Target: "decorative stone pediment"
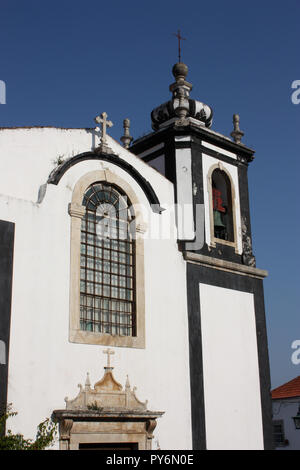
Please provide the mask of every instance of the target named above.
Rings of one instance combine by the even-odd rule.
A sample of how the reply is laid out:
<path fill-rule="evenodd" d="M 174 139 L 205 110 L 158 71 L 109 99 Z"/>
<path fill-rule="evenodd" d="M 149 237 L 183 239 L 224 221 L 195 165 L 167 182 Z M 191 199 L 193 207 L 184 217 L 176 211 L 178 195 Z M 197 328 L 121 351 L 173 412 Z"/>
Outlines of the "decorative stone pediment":
<path fill-rule="evenodd" d="M 113 369 L 110 365 L 110 356 L 115 352 L 109 349 L 102 351 L 108 356 L 107 365 L 104 369 L 104 376 L 96 382 L 92 389 L 88 372 L 84 387 L 79 383 L 79 394 L 73 399 L 65 398 L 66 410 L 55 410 L 52 415 L 59 422 L 60 430 L 60 450 L 78 449 L 83 442 L 99 444 L 124 442 L 134 443 L 141 450 L 150 450 L 157 418 L 165 413 L 160 411 L 148 411 L 147 406 L 147 401 L 141 402 L 136 395 L 136 387 L 131 388 L 128 377 L 124 387 L 114 378 Z"/>
<path fill-rule="evenodd" d="M 129 382 L 128 375 L 124 389 L 121 384 L 117 382 L 112 373 L 113 367 L 105 367 L 104 376 L 91 388 L 89 375 L 88 373 L 84 388 L 80 383 L 79 386 L 80 390 L 78 395 L 72 401 L 65 397 L 66 409 L 71 410 L 79 410 L 120 411 L 124 412 L 141 410 L 142 411 L 147 411 L 147 401 L 143 403 L 144 402 L 139 401 L 135 394 L 136 388 L 131 389 Z"/>

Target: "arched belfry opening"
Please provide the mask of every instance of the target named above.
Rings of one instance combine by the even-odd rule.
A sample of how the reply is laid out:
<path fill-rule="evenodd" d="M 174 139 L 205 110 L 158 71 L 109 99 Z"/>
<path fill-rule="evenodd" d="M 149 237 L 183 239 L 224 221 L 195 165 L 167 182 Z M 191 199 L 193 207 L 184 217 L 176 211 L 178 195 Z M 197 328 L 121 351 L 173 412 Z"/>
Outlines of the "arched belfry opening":
<path fill-rule="evenodd" d="M 218 168 L 212 172 L 212 194 L 213 214 L 214 236 L 217 239 L 225 240 L 230 242 L 234 242 L 234 230 L 233 215 L 232 192 L 231 182 L 226 172 Z"/>

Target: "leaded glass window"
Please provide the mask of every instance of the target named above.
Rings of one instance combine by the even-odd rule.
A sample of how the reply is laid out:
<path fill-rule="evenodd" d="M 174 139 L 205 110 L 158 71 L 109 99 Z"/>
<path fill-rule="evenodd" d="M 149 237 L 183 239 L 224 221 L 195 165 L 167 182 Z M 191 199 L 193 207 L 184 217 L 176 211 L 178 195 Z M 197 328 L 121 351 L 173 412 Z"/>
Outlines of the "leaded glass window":
<path fill-rule="evenodd" d="M 84 194 L 82 204 L 86 209 L 81 225 L 80 268 L 80 329 L 87 331 L 125 336 L 136 336 L 135 305 L 135 241 L 131 234 L 133 233 L 134 215 L 133 209 L 126 195 L 113 185 L 98 182 L 91 185 Z"/>

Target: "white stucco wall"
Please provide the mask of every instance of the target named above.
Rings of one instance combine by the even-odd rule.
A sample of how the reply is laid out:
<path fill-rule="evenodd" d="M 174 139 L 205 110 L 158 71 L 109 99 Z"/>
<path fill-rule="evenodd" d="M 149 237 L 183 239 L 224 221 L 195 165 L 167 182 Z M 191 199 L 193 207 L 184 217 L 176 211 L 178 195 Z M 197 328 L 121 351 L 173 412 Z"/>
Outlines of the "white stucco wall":
<path fill-rule="evenodd" d="M 230 157 L 234 159 L 237 159 L 237 155 L 229 151 L 222 148 L 209 143 L 204 141 L 201 142 L 201 143 L 203 146 L 213 150 L 222 154 Z"/>
<path fill-rule="evenodd" d="M 187 148 L 176 149 L 176 173 L 177 207 L 178 238 L 181 240 L 193 240 L 195 236 L 194 218 L 193 211 L 193 194 L 192 171 L 192 162 L 191 149 Z"/>
<path fill-rule="evenodd" d="M 206 439 L 208 450 L 239 450 L 263 449 L 263 438 L 258 359 L 253 294 L 208 285 L 200 283 L 200 307 L 203 356 L 203 369 Z"/>
<path fill-rule="evenodd" d="M 104 347 L 69 343 L 70 222 L 68 207 L 74 186 L 83 174 L 101 168 L 100 161 L 83 161 L 72 167 L 63 177 L 57 186 L 48 185 L 44 199 L 40 204 L 36 203 L 40 185 L 44 184 L 54 166 L 53 161 L 60 155 L 67 158 L 89 150 L 98 142 L 95 132 L 79 129 L 30 128 L 0 130 L 0 219 L 15 222 L 15 237 L 9 372 L 8 400 L 19 414 L 10 423 L 11 428 L 29 437 L 34 437 L 37 424 L 51 414 L 53 410 L 65 408 L 64 397 L 74 398 L 78 392 L 77 384 L 85 382 L 86 372 L 90 373 L 92 385 L 102 377 L 106 358 L 102 353 Z M 124 385 L 128 373 L 131 385 L 137 386 L 137 395 L 142 401 L 149 399 L 148 409 L 165 411 L 154 433 L 162 449 L 191 449 L 190 392 L 186 287 L 186 265 L 177 247 L 176 239 L 152 240 L 145 233 L 146 350 L 116 348 L 113 360 L 115 378 Z M 161 215 L 151 214 L 153 218 L 174 226 L 174 213 L 168 209 L 173 205 L 173 185 L 155 170 L 124 149 L 112 139 L 108 138 L 108 144 L 116 153 L 135 167 L 151 183 L 159 198 L 162 206 L 168 208 Z M 139 185 L 122 169 L 110 163 L 104 162 L 104 166 L 117 174 L 131 185 L 143 205 L 150 206 Z"/>

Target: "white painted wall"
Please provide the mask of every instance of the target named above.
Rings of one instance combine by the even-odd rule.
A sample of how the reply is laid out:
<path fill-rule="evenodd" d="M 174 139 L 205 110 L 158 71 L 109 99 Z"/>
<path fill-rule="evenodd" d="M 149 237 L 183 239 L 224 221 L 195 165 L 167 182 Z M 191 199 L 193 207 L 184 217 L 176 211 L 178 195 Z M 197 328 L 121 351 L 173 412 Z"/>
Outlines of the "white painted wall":
<path fill-rule="evenodd" d="M 176 149 L 176 180 L 177 202 L 177 214 L 178 236 L 179 240 L 193 240 L 195 236 L 194 218 L 193 211 L 193 189 L 192 176 L 191 159 L 192 161 L 191 153 L 191 149 L 187 148 Z"/>
<path fill-rule="evenodd" d="M 203 361 L 205 416 L 207 448 L 218 450 L 238 450 L 263 449 L 263 436 L 258 361 L 253 294 L 208 285 L 200 283 L 200 306 Z"/>
<path fill-rule="evenodd" d="M 71 168 L 63 177 L 58 186 L 48 185 L 45 197 L 41 204 L 36 204 L 39 187 L 44 184 L 54 166 L 52 161 L 60 155 L 67 157 L 91 150 L 98 138 L 94 131 L 45 128 L 0 130 L 0 219 L 16 223 L 14 260 L 8 398 L 19 415 L 9 422 L 12 429 L 29 437 L 34 437 L 37 424 L 49 416 L 53 410 L 65 408 L 64 397 L 74 398 L 78 393 L 77 384 L 84 382 L 88 370 L 93 384 L 101 378 L 106 359 L 102 352 L 104 347 L 76 344 L 68 342 L 69 316 L 70 251 L 70 218 L 68 208 L 74 186 L 83 174 L 101 168 L 100 161 L 84 161 Z M 127 373 L 132 385 L 137 385 L 137 396 L 142 400 L 149 399 L 149 409 L 166 412 L 159 422 L 154 434 L 162 449 L 191 449 L 190 391 L 186 286 L 186 265 L 178 251 L 175 239 L 153 240 L 145 235 L 146 350 L 114 348 L 116 353 L 113 359 L 115 378 L 124 385 Z M 135 167 L 151 183 L 159 198 L 162 206 L 167 208 L 162 215 L 152 214 L 153 218 L 174 226 L 174 213 L 169 209 L 173 204 L 173 185 L 155 170 L 123 148 L 115 141 L 108 137 L 108 145 L 119 155 Z M 148 206 L 148 202 L 142 190 L 132 178 L 120 168 L 105 162 L 104 166 L 128 181 L 142 203 Z"/>
<path fill-rule="evenodd" d="M 204 141 L 202 141 L 201 144 L 206 147 L 222 154 L 230 157 L 234 159 L 237 159 L 237 155 L 220 147 L 214 145 Z"/>

